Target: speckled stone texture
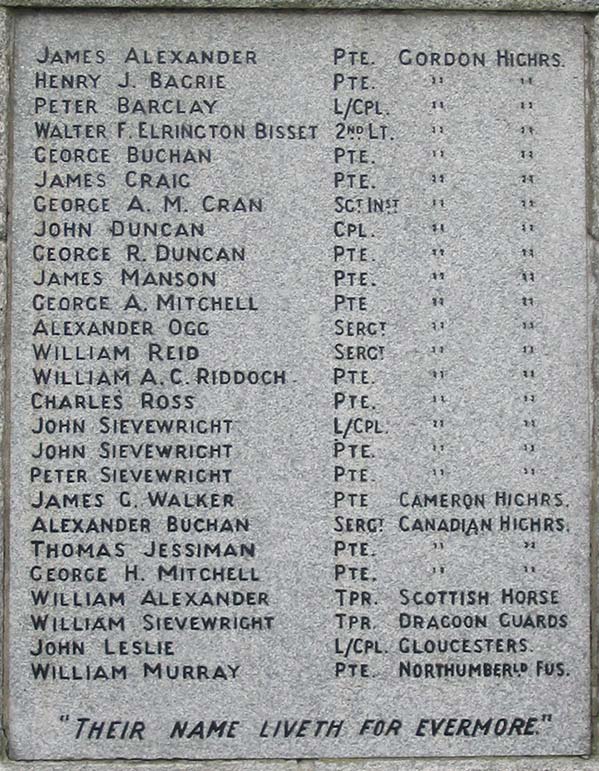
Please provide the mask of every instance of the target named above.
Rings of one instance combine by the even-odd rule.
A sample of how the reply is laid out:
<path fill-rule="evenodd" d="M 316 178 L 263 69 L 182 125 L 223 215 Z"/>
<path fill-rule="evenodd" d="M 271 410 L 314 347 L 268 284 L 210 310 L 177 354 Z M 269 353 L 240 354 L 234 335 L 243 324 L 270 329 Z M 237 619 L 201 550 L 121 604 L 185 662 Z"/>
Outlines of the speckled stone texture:
<path fill-rule="evenodd" d="M 240 760 L 238 761 L 215 761 L 177 762 L 167 763 L 159 761 L 153 762 L 130 763 L 115 761 L 91 762 L 74 761 L 46 762 L 22 762 L 0 761 L 0 771 L 7 771 L 316 771 L 312 763 L 303 761 L 262 761 Z"/>
<path fill-rule="evenodd" d="M 282 761 L 246 761 L 165 763 L 161 762 L 129 763 L 113 761 L 90 763 L 81 761 L 48 763 L 44 762 L 0 762 L 0 768 L 10 771 L 91 771 L 95 769 L 109 771 L 187 771 L 193 769 L 197 771 L 599 771 L 599 761 L 567 758 L 537 759 L 497 759 L 490 760 L 414 760 Z M 509 2 L 421 2 L 390 3 L 383 1 L 375 3 L 366 1 L 352 3 L 351 8 L 439 9 L 522 10 L 531 9 L 531 3 Z M 215 7 L 215 3 L 209 1 L 149 2 L 86 2 L 82 0 L 60 3 L 29 3 L 16 1 L 3 3 L 8 6 L 69 7 L 187 7 Z M 250 2 L 218 3 L 219 7 L 271 7 L 348 7 L 348 3 L 332 0 L 325 3 L 295 3 L 276 0 L 268 3 Z M 599 2 L 580 2 L 540 2 L 533 5 L 534 10 L 599 12 Z M 0 66 L 0 102 L 5 101 L 8 78 L 6 11 L 0 14 L 0 40 L 5 57 Z M 598 176 L 597 152 L 593 148 L 592 161 L 592 177 L 593 203 L 590 229 L 595 239 L 599 232 L 597 198 Z M 0 125 L 0 174 L 6 175 L 6 123 Z M 4 241 L 6 234 L 5 212 L 6 188 L 0 184 L 0 205 L 3 214 L 0 220 L 0 238 Z M 0 255 L 0 264 L 2 268 L 0 292 L 1 311 L 3 311 L 6 276 L 4 268 L 6 247 L 2 244 Z M 592 137 L 596 137 L 598 125 L 597 111 L 592 109 Z M 596 26 L 591 37 L 593 52 L 598 50 Z M 592 94 L 596 95 L 597 81 L 592 87 Z M 595 249 L 591 242 L 590 251 Z"/>
<path fill-rule="evenodd" d="M 41 762 L 32 763 L 7 761 L 0 761 L 0 771 L 599 771 L 599 761 L 592 759 L 559 758 L 531 759 L 496 758 L 475 760 L 446 759 L 396 760 L 391 759 L 374 761 L 359 759 L 342 761 L 328 760 L 276 761 L 193 761 L 166 763 L 158 761 L 150 763 L 131 763 L 111 761 L 83 763 L 77 761 Z"/>
<path fill-rule="evenodd" d="M 419 760 L 413 761 L 391 760 L 382 760 L 378 761 L 360 760 L 342 762 L 336 761 L 316 761 L 314 771 L 599 771 L 599 761 L 591 760 L 558 758 L 552 759 L 535 759 L 529 758 L 519 759 L 497 758 L 498 759 L 448 760 Z"/>
<path fill-rule="evenodd" d="M 425 11 L 430 10 L 446 11 L 451 10 L 484 11 L 516 11 L 520 12 L 539 11 L 595 13 L 599 11 L 599 0 L 539 0 L 535 3 L 527 2 L 523 0 L 354 0 L 350 3 L 346 0 L 220 0 L 216 2 L 212 0 L 3 0 L 0 4 L 8 7 L 53 8 L 59 7 L 72 8 L 128 8 L 132 9 L 171 8 L 220 8 L 224 9 L 247 8 L 265 9 L 274 8 L 301 9 L 385 9 L 402 11 L 409 10 Z"/>
<path fill-rule="evenodd" d="M 8 180 L 8 154 L 9 76 L 10 68 L 9 64 L 10 34 L 9 13 L 3 8 L 0 13 L 0 318 L 6 319 L 7 275 L 7 202 Z M 4 437 L 5 423 L 5 376 L 6 326 L 3 322 L 0 326 L 0 434 Z M 5 534 L 4 503 L 4 496 L 0 494 L 0 533 Z M 4 752 L 3 718 L 0 718 L 0 751 Z M 6 456 L 3 450 L 0 456 L 0 474 L 4 474 Z M 4 675 L 4 661 L 3 656 L 0 660 L 0 682 Z M 4 548 L 0 552 L 0 569 L 3 573 L 4 563 Z M 0 628 L 4 620 L 4 607 L 0 603 Z M 0 631 L 0 641 L 4 636 Z"/>

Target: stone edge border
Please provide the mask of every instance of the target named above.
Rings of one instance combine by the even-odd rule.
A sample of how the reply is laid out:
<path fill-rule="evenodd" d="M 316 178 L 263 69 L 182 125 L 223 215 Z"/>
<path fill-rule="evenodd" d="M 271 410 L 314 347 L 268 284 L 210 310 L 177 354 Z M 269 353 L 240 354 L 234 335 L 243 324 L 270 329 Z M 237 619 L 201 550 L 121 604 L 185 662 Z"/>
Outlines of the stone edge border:
<path fill-rule="evenodd" d="M 366 10 L 425 11 L 485 11 L 599 13 L 599 0 L 0 0 L 0 7 L 51 9 L 55 8 L 152 9 L 188 10 L 196 9 L 231 10 L 242 8 L 262 9 L 313 10 Z"/>
<path fill-rule="evenodd" d="M 68 8 L 163 9 L 312 9 L 427 11 L 469 11 L 570 12 L 585 13 L 586 112 L 587 226 L 587 257 L 589 273 L 589 351 L 591 366 L 589 387 L 592 399 L 590 410 L 591 436 L 591 609 L 591 648 L 593 741 L 592 754 L 589 758 L 555 757 L 462 759 L 458 758 L 306 760 L 154 761 L 11 761 L 7 755 L 7 739 L 4 727 L 6 696 L 2 687 L 3 703 L 0 718 L 0 771 L 599 771 L 599 685 L 598 681 L 599 575 L 599 500 L 598 477 L 599 455 L 599 401 L 593 397 L 599 388 L 599 0 L 0 0 L 0 321 L 0 390 L 0 433 L 2 440 L 0 459 L 0 537 L 8 534 L 8 487 L 5 483 L 8 457 L 8 447 L 5 408 L 7 402 L 9 361 L 7 357 L 9 326 L 7 295 L 9 280 L 9 254 L 10 121 L 12 30 L 17 7 L 44 9 Z M 0 686 L 4 686 L 5 628 L 4 603 L 0 603 Z M 0 572 L 5 590 L 4 546 L 0 550 Z"/>

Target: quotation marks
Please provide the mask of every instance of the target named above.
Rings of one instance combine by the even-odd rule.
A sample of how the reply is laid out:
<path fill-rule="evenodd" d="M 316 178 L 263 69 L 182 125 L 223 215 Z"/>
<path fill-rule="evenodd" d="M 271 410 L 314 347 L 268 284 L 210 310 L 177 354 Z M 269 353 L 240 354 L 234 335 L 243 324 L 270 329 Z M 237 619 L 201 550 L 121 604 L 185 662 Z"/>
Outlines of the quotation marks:
<path fill-rule="evenodd" d="M 552 721 L 552 714 L 550 713 L 542 713 L 540 719 L 542 723 L 551 723 Z M 536 735 L 540 735 L 541 731 L 536 729 L 535 733 Z"/>

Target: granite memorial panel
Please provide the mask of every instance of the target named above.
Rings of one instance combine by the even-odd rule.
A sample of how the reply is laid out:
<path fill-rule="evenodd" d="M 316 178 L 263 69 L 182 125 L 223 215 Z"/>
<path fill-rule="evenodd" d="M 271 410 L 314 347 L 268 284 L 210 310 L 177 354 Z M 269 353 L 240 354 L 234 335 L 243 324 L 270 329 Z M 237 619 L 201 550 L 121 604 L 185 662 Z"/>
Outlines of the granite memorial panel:
<path fill-rule="evenodd" d="M 8 751 L 13 758 L 286 758 L 582 754 L 589 748 L 589 394 L 583 26 L 580 16 L 358 12 L 47 12 L 18 12 L 14 43 L 10 249 L 10 436 Z"/>

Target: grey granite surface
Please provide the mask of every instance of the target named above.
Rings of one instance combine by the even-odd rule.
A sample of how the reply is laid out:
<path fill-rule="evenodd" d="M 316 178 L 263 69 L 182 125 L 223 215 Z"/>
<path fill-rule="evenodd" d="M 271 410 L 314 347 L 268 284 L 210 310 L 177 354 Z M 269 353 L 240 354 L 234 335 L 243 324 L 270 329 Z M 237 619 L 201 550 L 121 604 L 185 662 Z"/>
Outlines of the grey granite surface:
<path fill-rule="evenodd" d="M 99 764 L 80 761 L 70 764 L 65 761 L 56 763 L 43 763 L 39 760 L 32 763 L 19 763 L 5 762 L 4 767 L 14 769 L 65 769 L 71 767 L 83 771 L 94 768 L 117 769 L 125 768 L 150 769 L 192 769 L 218 771 L 236 771 L 240 769 L 251 771 L 285 771 L 296 768 L 302 771 L 384 771 L 403 771 L 409 769 L 428 771 L 480 771 L 507 771 L 513 769 L 532 771 L 568 771 L 572 769 L 597 769 L 599 765 L 594 761 L 587 761 L 572 759 L 542 759 L 538 760 L 524 759 L 518 760 L 501 758 L 493 760 L 410 760 L 400 761 L 386 760 L 324 761 L 308 760 L 297 763 L 293 761 L 274 761 L 186 762 L 182 764 L 165 763 L 158 761 L 154 763 L 128 764 L 111 761 Z M 591 11 L 598 7 L 598 3 L 569 3 L 537 6 L 551 10 L 572 10 Z M 475 6 L 467 4 L 451 6 L 456 8 L 521 9 L 520 3 L 514 5 L 485 3 Z M 437 5 L 381 6 L 376 7 L 429 7 L 448 7 L 447 3 Z M 0 162 L 4 155 L 0 152 Z M 185 7 L 180 2 L 178 7 Z M 136 7 L 143 7 L 136 3 Z"/>

